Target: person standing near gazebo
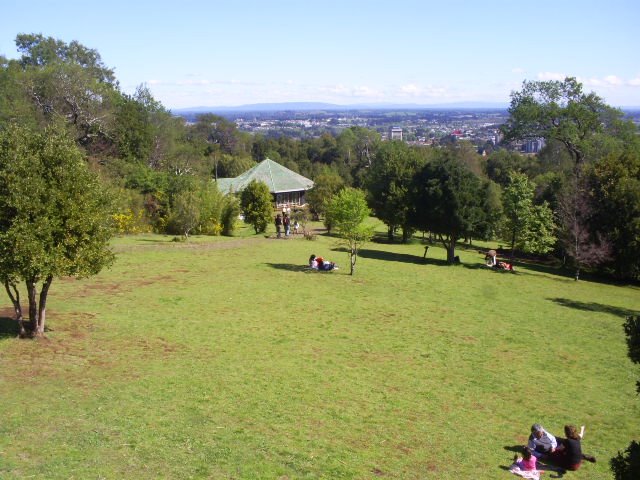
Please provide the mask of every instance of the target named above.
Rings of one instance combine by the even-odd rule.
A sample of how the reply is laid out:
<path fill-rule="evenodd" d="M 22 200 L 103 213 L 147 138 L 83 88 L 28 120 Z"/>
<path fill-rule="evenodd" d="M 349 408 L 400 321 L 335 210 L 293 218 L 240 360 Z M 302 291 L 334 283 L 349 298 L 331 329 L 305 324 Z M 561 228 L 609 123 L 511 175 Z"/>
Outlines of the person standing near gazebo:
<path fill-rule="evenodd" d="M 275 220 L 275 225 L 277 234 L 277 238 L 281 238 L 281 231 L 283 223 L 282 218 L 280 214 L 277 214 Z"/>
<path fill-rule="evenodd" d="M 289 216 L 285 213 L 283 219 L 283 223 L 285 235 L 287 238 L 290 234 L 290 220 Z"/>

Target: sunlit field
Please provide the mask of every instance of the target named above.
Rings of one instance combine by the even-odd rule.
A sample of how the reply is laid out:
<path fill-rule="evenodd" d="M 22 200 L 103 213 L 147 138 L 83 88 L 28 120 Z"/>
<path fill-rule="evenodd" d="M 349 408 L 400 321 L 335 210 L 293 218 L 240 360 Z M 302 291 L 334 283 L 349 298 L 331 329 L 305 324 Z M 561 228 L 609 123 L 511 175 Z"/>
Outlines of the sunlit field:
<path fill-rule="evenodd" d="M 303 478 L 487 479 L 508 478 L 513 448 L 526 442 L 531 423 L 540 423 L 559 436 L 565 423 L 587 426 L 583 449 L 599 459 L 564 478 L 599 479 L 610 477 L 608 460 L 633 439 L 639 440 L 640 400 L 634 390 L 640 371 L 628 358 L 622 325 L 625 316 L 640 309 L 640 288 L 571 279 L 570 273 L 534 265 L 516 264 L 516 273 L 493 271 L 484 266 L 478 246 L 460 248 L 461 266 L 446 266 L 444 249 L 431 245 L 426 260 L 420 239 L 406 245 L 369 242 L 360 254 L 354 276 L 349 276 L 348 257 L 331 237 L 275 239 L 243 233 L 235 238 L 198 237 L 182 244 L 154 235 L 119 238 L 113 242 L 118 256 L 115 266 L 88 280 L 55 280 L 49 297 L 46 340 L 16 340 L 9 300 L 3 296 L 0 338 L 0 479 L 132 478 L 294 479 Z M 342 268 L 330 273 L 313 272 L 304 266 L 311 252 L 337 262 Z"/>

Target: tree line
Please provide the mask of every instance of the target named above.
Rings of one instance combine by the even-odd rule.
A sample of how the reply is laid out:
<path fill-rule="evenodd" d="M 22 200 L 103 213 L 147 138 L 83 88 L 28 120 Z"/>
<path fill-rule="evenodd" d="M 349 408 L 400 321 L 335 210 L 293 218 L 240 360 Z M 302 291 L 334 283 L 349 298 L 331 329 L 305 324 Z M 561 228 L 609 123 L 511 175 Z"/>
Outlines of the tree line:
<path fill-rule="evenodd" d="M 69 43 L 39 34 L 19 34 L 15 43 L 21 58 L 12 61 L 0 56 L 0 127 L 13 124 L 33 133 L 54 125 L 66 133 L 85 158 L 89 169 L 98 175 L 114 199 L 113 221 L 117 230 L 124 233 L 146 230 L 177 234 L 232 234 L 240 205 L 234 197 L 221 195 L 212 179 L 236 176 L 267 157 L 315 181 L 316 186 L 308 195 L 311 214 L 331 225 L 326 213 L 331 197 L 345 187 L 363 189 L 373 213 L 387 225 L 389 238 L 407 241 L 415 231 L 428 231 L 446 247 L 448 261 L 454 261 L 456 242 L 473 238 L 498 239 L 512 251 L 552 253 L 575 268 L 576 278 L 585 267 L 597 267 L 622 279 L 637 279 L 640 275 L 640 149 L 637 128 L 595 94 L 582 92 L 582 85 L 574 79 L 546 82 L 524 82 L 522 89 L 512 94 L 509 122 L 503 127 L 506 142 L 545 137 L 547 146 L 537 156 L 524 156 L 507 148 L 497 148 L 484 158 L 470 143 L 454 142 L 444 147 L 415 147 L 399 142 L 382 142 L 377 132 L 360 127 L 347 128 L 336 134 L 298 140 L 284 136 L 268 137 L 240 132 L 234 123 L 214 114 L 202 114 L 191 124 L 173 115 L 141 84 L 132 95 L 122 92 L 113 70 L 104 64 L 98 52 L 73 41 Z"/>

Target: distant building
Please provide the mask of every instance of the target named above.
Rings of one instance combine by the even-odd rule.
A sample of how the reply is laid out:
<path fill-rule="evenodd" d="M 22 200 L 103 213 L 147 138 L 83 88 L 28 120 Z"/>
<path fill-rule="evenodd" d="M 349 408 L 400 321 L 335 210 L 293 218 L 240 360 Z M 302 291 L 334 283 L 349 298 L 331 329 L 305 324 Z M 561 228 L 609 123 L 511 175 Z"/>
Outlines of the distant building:
<path fill-rule="evenodd" d="M 403 138 L 403 131 L 401 127 L 391 127 L 389 135 L 390 140 L 402 140 Z"/>
<path fill-rule="evenodd" d="M 525 141 L 522 147 L 523 153 L 539 153 L 545 145 L 545 141 L 544 138 L 536 138 L 538 139 L 533 139 Z"/>
<path fill-rule="evenodd" d="M 313 181 L 267 158 L 257 165 L 235 178 L 221 178 L 217 180 L 218 187 L 223 194 L 233 193 L 237 193 L 243 190 L 252 180 L 256 180 L 264 182 L 268 186 L 273 198 L 275 208 L 304 206 L 306 204 L 305 197 L 305 192 L 315 186 Z"/>

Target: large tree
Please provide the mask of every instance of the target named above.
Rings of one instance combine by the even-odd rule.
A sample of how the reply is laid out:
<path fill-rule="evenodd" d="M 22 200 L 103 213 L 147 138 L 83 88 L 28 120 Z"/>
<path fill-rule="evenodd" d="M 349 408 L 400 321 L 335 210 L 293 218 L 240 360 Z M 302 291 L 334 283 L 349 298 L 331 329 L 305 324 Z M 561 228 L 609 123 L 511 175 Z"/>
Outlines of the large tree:
<path fill-rule="evenodd" d="M 583 92 L 582 84 L 572 77 L 568 77 L 563 81 L 524 81 L 521 91 L 512 92 L 509 113 L 510 117 L 503 127 L 506 141 L 540 138 L 544 138 L 548 141 L 555 140 L 563 144 L 573 159 L 576 170 L 582 166 L 592 138 L 620 117 L 620 112 L 606 105 L 601 98 L 592 92 L 587 94 Z"/>
<path fill-rule="evenodd" d="M 14 307 L 22 335 L 44 336 L 47 298 L 53 279 L 64 276 L 84 277 L 95 274 L 111 263 L 114 257 L 108 245 L 111 234 L 111 202 L 108 194 L 96 176 L 88 170 L 82 154 L 68 135 L 55 126 L 41 132 L 11 125 L 0 133 L 0 275 Z M 26 287 L 29 309 L 29 324 L 24 323 L 18 285 L 23 282 Z"/>
<path fill-rule="evenodd" d="M 241 193 L 241 197 L 240 201 L 242 211 L 244 215 L 244 221 L 253 226 L 256 234 L 265 232 L 267 227 L 272 220 L 273 212 L 273 208 L 272 197 L 268 187 L 263 181 L 252 180 Z"/>
<path fill-rule="evenodd" d="M 16 44 L 22 56 L 19 62 L 24 69 L 23 84 L 26 93 L 40 114 L 44 122 L 50 123 L 61 117 L 74 129 L 77 141 L 84 146 L 110 137 L 113 103 L 119 94 L 113 71 L 104 65 L 97 51 L 87 48 L 75 41 L 68 44 L 62 41 L 40 35 L 21 34 L 16 37 Z"/>
<path fill-rule="evenodd" d="M 318 219 L 326 213 L 328 204 L 333 196 L 345 187 L 345 181 L 336 172 L 328 167 L 324 167 L 322 171 L 314 180 L 314 187 L 305 195 L 311 212 L 314 218 Z"/>
<path fill-rule="evenodd" d="M 595 210 L 592 197 L 588 191 L 583 179 L 571 183 L 566 191 L 562 193 L 559 199 L 557 216 L 560 224 L 560 241 L 564 248 L 565 252 L 573 261 L 575 269 L 574 279 L 579 280 L 582 266 L 593 267 L 603 263 L 611 258 L 612 244 L 602 232 L 595 231 L 593 227 L 593 217 Z"/>
<path fill-rule="evenodd" d="M 365 183 L 368 193 L 368 201 L 376 217 L 387 225 L 388 239 L 392 241 L 395 230 L 399 227 L 403 229 L 402 242 L 406 242 L 410 236 L 409 213 L 411 209 L 410 190 L 412 179 L 416 172 L 423 163 L 422 158 L 415 150 L 404 143 L 395 141 L 383 144 L 378 151 L 367 174 Z"/>
<path fill-rule="evenodd" d="M 613 260 L 612 265 L 618 278 L 625 279 L 640 279 L 640 149 L 617 155 L 613 154 L 605 156 L 594 163 L 589 175 L 589 189 L 593 196 L 593 203 L 596 207 L 592 213 L 592 231 L 600 232 L 608 237 L 612 243 L 613 253 Z"/>
<path fill-rule="evenodd" d="M 410 217 L 411 225 L 418 229 L 431 231 L 436 234 L 446 250 L 448 263 L 455 263 L 455 249 L 458 239 L 472 236 L 483 228 L 486 213 L 483 207 L 486 203 L 484 196 L 487 191 L 478 177 L 471 172 L 467 166 L 449 152 L 444 152 L 439 158 L 426 164 L 414 177 L 412 189 L 413 207 Z"/>
<path fill-rule="evenodd" d="M 57 63 L 75 64 L 89 71 L 94 78 L 102 83 L 115 83 L 115 78 L 113 70 L 105 66 L 100 55 L 96 50 L 88 48 L 74 40 L 68 44 L 60 40 L 49 37 L 45 37 L 41 34 L 17 34 L 15 42 L 18 50 L 21 54 L 20 62 L 23 67 L 40 67 Z"/>
<path fill-rule="evenodd" d="M 347 188 L 342 190 L 332 197 L 327 210 L 327 216 L 340 237 L 344 242 L 348 249 L 350 261 L 350 275 L 354 274 L 358 251 L 373 236 L 373 228 L 365 223 L 370 213 L 370 209 L 367 205 L 365 193 L 361 190 L 352 188 Z"/>
<path fill-rule="evenodd" d="M 524 174 L 512 172 L 509 177 L 509 183 L 503 192 L 502 198 L 504 215 L 504 221 L 502 229 L 502 236 L 511 243 L 511 261 L 513 262 L 514 254 L 516 248 L 529 253 L 546 253 L 552 249 L 556 239 L 555 234 L 555 225 L 553 221 L 553 213 L 546 203 L 539 205 L 534 204 L 534 191 L 535 187 Z"/>

